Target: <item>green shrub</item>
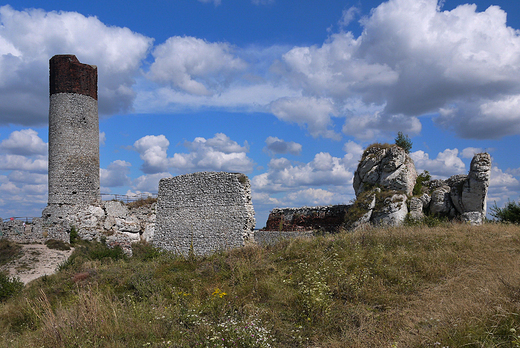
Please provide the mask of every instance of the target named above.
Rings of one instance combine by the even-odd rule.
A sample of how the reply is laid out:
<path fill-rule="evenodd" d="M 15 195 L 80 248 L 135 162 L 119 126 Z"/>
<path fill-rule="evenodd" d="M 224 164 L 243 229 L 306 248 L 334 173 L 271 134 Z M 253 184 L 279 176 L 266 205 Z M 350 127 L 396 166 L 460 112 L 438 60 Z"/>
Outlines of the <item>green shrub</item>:
<path fill-rule="evenodd" d="M 399 131 L 397 136 L 395 139 L 395 144 L 405 150 L 406 153 L 410 153 L 413 144 L 411 140 L 409 139 L 408 135 L 403 135 L 403 133 Z"/>
<path fill-rule="evenodd" d="M 418 196 L 422 194 L 422 191 L 423 183 L 431 180 L 431 176 L 428 171 L 426 171 L 426 170 L 417 177 L 415 185 L 413 189 L 413 194 L 414 196 Z"/>
<path fill-rule="evenodd" d="M 495 202 L 493 207 L 489 208 L 491 209 L 490 215 L 502 222 L 516 223 L 516 224 L 520 223 L 520 202 L 516 203 L 515 201 L 508 201 L 504 208 L 499 208 Z"/>
<path fill-rule="evenodd" d="M 11 241 L 5 239 L 1 239 L 3 240 L 0 240 L 0 265 L 6 264 L 7 263 L 16 258 L 20 255 L 21 246 Z"/>
<path fill-rule="evenodd" d="M 88 249 L 88 256 L 93 260 L 101 260 L 105 258 L 109 258 L 115 260 L 123 259 L 127 257 L 126 256 L 123 250 L 120 246 L 116 246 L 111 248 L 102 243 L 94 242 Z"/>
<path fill-rule="evenodd" d="M 87 260 L 99 260 L 110 259 L 115 260 L 126 259 L 127 257 L 122 248 L 119 246 L 112 248 L 103 243 L 95 241 L 83 241 L 85 240 L 79 242 L 76 246 L 75 250 L 66 262 L 59 266 L 61 270 L 67 269 L 71 267 L 76 264 L 76 259 L 80 260 L 83 262 Z"/>
<path fill-rule="evenodd" d="M 146 242 L 140 242 L 132 245 L 132 250 L 134 259 L 135 258 L 144 261 L 152 260 L 157 258 L 163 254 L 162 250 Z"/>
<path fill-rule="evenodd" d="M 24 285 L 18 278 L 14 277 L 10 277 L 4 273 L 0 273 L 0 301 L 3 301 L 10 297 L 19 292 L 23 289 Z"/>
<path fill-rule="evenodd" d="M 73 245 L 77 242 L 79 241 L 79 237 L 78 232 L 74 226 L 72 226 L 70 233 L 70 244 Z"/>
<path fill-rule="evenodd" d="M 66 243 L 60 240 L 50 239 L 46 241 L 45 244 L 49 249 L 61 250 L 63 251 L 70 250 L 70 244 Z"/>

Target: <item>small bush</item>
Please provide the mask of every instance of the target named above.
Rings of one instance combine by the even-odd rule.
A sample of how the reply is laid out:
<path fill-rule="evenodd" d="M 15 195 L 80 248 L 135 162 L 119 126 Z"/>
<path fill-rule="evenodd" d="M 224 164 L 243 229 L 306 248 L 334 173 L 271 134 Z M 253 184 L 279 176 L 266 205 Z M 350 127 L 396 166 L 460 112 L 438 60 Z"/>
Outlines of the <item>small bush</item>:
<path fill-rule="evenodd" d="M 126 259 L 127 257 L 123 250 L 119 245 L 113 248 L 109 248 L 106 244 L 100 242 L 94 241 L 91 242 L 87 241 L 81 241 L 77 246 L 72 254 L 67 261 L 60 265 L 58 269 L 63 270 L 72 268 L 77 264 L 76 260 L 80 261 L 79 263 L 83 262 L 87 260 L 101 260 L 108 259 L 117 260 Z"/>
<path fill-rule="evenodd" d="M 110 248 L 104 244 L 97 242 L 93 242 L 90 247 L 87 247 L 87 254 L 91 260 L 101 260 L 105 258 L 109 258 L 115 260 L 123 259 L 127 257 L 126 256 L 123 250 L 119 245 L 113 248 Z"/>
<path fill-rule="evenodd" d="M 14 277 L 10 277 L 4 273 L 0 273 L 0 301 L 3 301 L 10 297 L 19 292 L 23 289 L 24 285 L 18 278 Z"/>
<path fill-rule="evenodd" d="M 489 208 L 491 209 L 490 215 L 497 219 L 501 222 L 506 222 L 518 224 L 520 223 L 520 202 L 517 203 L 513 201 L 508 201 L 504 208 L 499 208 L 495 202 L 493 207 Z"/>
<path fill-rule="evenodd" d="M 18 257 L 21 249 L 21 247 L 17 244 L 11 241 L 5 239 L 1 239 L 3 240 L 0 240 L 0 265 L 1 265 L 5 264 Z"/>
<path fill-rule="evenodd" d="M 161 249 L 157 248 L 150 244 L 146 242 L 139 242 L 141 243 L 136 243 L 132 245 L 132 249 L 133 257 L 140 260 L 145 261 L 151 260 L 156 258 L 160 256 L 162 253 Z"/>
<path fill-rule="evenodd" d="M 416 182 L 413 189 L 413 195 L 416 196 L 420 196 L 422 193 L 423 183 L 431 180 L 431 176 L 428 171 L 425 171 L 419 175 L 416 180 Z"/>
<path fill-rule="evenodd" d="M 46 241 L 45 244 L 49 249 L 61 250 L 63 251 L 70 250 L 70 244 L 66 243 L 62 241 L 53 239 L 50 239 Z"/>
<path fill-rule="evenodd" d="M 79 241 L 79 237 L 77 229 L 73 226 L 72 227 L 70 233 L 70 244 L 73 245 L 77 242 Z"/>

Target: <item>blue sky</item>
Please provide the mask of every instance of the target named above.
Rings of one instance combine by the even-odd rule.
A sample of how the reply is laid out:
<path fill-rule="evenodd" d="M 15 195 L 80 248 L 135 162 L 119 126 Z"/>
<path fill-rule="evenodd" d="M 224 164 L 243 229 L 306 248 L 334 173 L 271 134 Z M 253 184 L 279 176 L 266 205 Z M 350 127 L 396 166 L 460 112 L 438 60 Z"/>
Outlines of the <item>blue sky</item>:
<path fill-rule="evenodd" d="M 474 2 L 422 0 L 357 1 L 324 1 L 240 0 L 187 0 L 143 2 L 139 1 L 46 1 L 11 1 L 0 6 L 0 216 L 39 216 L 47 201 L 48 59 L 56 54 L 75 54 L 81 62 L 98 65 L 99 81 L 101 192 L 127 194 L 156 191 L 159 178 L 204 170 L 242 172 L 250 177 L 258 227 L 263 227 L 271 208 L 349 203 L 354 197 L 352 178 L 364 147 L 374 142 L 392 142 L 400 130 L 413 140 L 412 156 L 419 172 L 427 170 L 437 179 L 468 172 L 472 155 L 487 150 L 494 158 L 488 205 L 520 199 L 520 161 L 517 153 L 520 143 L 520 5 L 518 1 L 478 1 Z"/>

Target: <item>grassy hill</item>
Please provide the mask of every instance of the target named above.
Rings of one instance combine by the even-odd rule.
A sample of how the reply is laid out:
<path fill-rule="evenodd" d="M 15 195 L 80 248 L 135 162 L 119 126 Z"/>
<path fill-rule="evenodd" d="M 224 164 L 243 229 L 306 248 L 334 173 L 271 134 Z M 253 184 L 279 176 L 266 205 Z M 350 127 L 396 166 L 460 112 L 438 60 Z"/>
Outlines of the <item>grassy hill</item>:
<path fill-rule="evenodd" d="M 447 224 L 435 227 L 422 226 L 374 229 L 316 237 L 311 239 L 286 240 L 270 247 L 248 247 L 205 257 L 190 257 L 186 259 L 142 245 L 135 247 L 133 258 L 127 258 L 117 249 L 106 249 L 101 243 L 82 243 L 57 274 L 38 279 L 10 298 L 0 304 L 0 347 L 368 347 L 520 347 L 520 225 L 488 224 L 479 227 L 457 224 Z"/>

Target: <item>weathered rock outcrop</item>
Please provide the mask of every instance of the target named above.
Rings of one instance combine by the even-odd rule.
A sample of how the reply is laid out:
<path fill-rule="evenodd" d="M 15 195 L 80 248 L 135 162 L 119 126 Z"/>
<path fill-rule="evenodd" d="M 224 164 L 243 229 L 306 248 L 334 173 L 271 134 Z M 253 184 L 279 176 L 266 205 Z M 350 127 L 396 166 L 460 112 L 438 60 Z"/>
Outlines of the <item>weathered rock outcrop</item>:
<path fill-rule="evenodd" d="M 455 175 L 445 180 L 434 180 L 423 184 L 427 191 L 423 196 L 430 197 L 431 201 L 427 212 L 432 215 L 453 218 L 457 218 L 464 222 L 468 222 L 477 225 L 482 223 L 485 218 L 486 212 L 486 198 L 489 185 L 491 169 L 491 158 L 489 154 L 485 153 L 479 153 L 473 157 L 470 167 L 469 175 Z"/>
<path fill-rule="evenodd" d="M 131 254 L 131 243 L 141 241 L 151 241 L 155 230 L 156 204 L 154 199 L 150 199 L 126 204 L 119 201 L 107 201 L 94 205 L 74 205 L 57 207 L 54 212 L 53 205 L 49 205 L 44 211 L 42 219 L 37 219 L 31 225 L 35 234 L 52 235 L 54 239 L 60 239 L 68 242 L 71 229 L 73 228 L 77 231 L 80 238 L 87 240 L 98 240 L 106 237 L 107 244 L 113 246 L 118 245 Z"/>
<path fill-rule="evenodd" d="M 408 213 L 407 200 L 412 194 L 417 175 L 414 163 L 404 149 L 396 145 L 380 144 L 374 144 L 366 149 L 355 173 L 353 185 L 356 195 L 354 206 L 355 213 L 347 214 L 347 226 L 353 230 L 367 223 L 379 225 L 399 225 L 404 221 Z M 374 191 L 370 196 L 372 204 L 366 205 L 367 196 L 362 194 L 368 190 Z M 364 210 L 359 206 L 362 201 L 367 210 L 360 218 L 358 210 Z"/>
<path fill-rule="evenodd" d="M 414 187 L 417 176 L 415 166 L 413 161 L 404 150 L 396 145 L 380 144 L 375 144 L 366 149 L 355 173 L 353 183 L 356 196 L 358 196 L 364 191 L 373 187 L 379 187 L 383 189 L 396 191 L 411 195 Z"/>

